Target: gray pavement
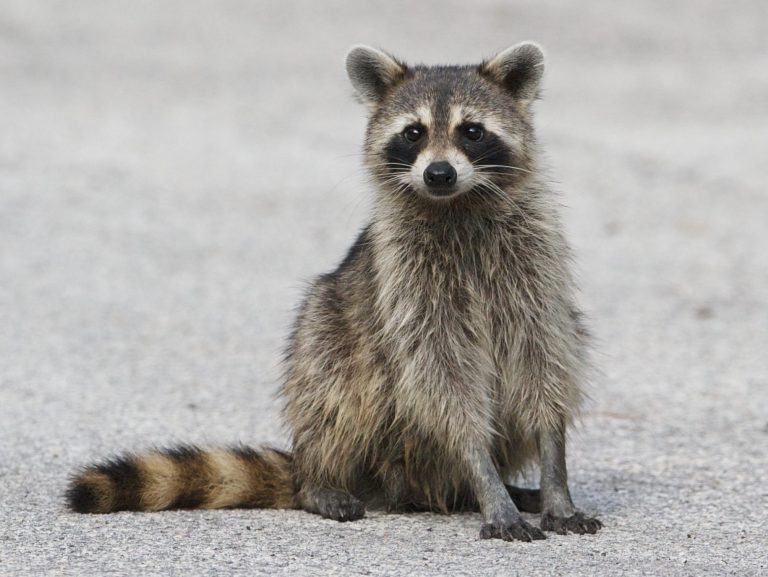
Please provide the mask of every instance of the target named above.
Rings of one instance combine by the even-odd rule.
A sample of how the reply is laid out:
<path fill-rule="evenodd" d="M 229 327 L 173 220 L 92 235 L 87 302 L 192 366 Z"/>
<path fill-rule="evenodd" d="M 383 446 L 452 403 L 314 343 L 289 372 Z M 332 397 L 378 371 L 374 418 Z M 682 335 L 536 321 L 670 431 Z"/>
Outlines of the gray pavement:
<path fill-rule="evenodd" d="M 762 575 L 768 575 L 768 162 L 768 7 L 762 0 L 619 3 L 491 0 L 434 2 L 96 1 L 4 0 L 0 5 L 0 575 Z M 220 511 L 78 516 L 64 511 L 61 494 L 74 467 L 105 454 L 180 441 L 216 444 L 233 442 L 287 444 L 275 400 L 281 348 L 305 281 L 335 265 L 366 217 L 369 198 L 358 163 L 365 111 L 352 100 L 341 62 L 347 46 L 363 41 L 424 62 L 470 62 L 522 39 L 538 39 L 549 53 L 544 99 L 538 106 L 540 131 L 577 255 L 583 296 L 598 341 L 592 399 L 572 440 L 569 458 L 574 496 L 581 507 L 600 516 L 606 527 L 597 537 L 555 536 L 535 544 L 478 541 L 479 515 L 370 515 L 359 523 L 338 524 L 299 512 Z"/>

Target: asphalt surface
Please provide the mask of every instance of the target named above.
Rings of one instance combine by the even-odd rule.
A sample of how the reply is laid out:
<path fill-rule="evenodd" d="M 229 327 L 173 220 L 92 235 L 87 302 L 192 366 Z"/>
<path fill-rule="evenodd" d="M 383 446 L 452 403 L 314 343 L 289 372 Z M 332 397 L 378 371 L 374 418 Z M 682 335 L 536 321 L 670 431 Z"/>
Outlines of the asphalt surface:
<path fill-rule="evenodd" d="M 4 0 L 0 6 L 0 575 L 739 575 L 768 575 L 768 168 L 768 5 L 759 0 L 625 3 L 481 0 L 477 2 L 386 2 L 112 1 Z M 537 106 L 540 131 L 576 254 L 584 304 L 598 341 L 592 399 L 569 447 L 571 483 L 575 501 L 606 524 L 599 536 L 557 536 L 532 544 L 478 541 L 479 515 L 372 515 L 357 523 L 337 524 L 297 511 L 218 511 L 80 516 L 66 512 L 61 495 L 74 468 L 106 454 L 177 442 L 287 444 L 276 399 L 280 352 L 305 282 L 336 264 L 366 218 L 370 197 L 358 164 L 365 110 L 354 102 L 341 64 L 348 45 L 361 42 L 385 47 L 412 61 L 469 63 L 523 39 L 537 39 L 549 53 L 544 98 Z"/>

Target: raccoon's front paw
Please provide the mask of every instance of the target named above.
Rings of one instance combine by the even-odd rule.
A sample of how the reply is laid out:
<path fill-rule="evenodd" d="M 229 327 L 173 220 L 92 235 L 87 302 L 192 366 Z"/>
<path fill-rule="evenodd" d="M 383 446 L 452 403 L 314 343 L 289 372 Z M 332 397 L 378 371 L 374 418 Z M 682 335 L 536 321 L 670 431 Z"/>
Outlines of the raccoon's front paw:
<path fill-rule="evenodd" d="M 494 538 L 506 541 L 511 541 L 515 540 L 529 542 L 533 540 L 543 540 L 547 538 L 540 529 L 528 523 L 519 517 L 511 522 L 497 523 L 486 523 L 481 527 L 480 534 L 480 539 L 490 539 Z"/>
<path fill-rule="evenodd" d="M 358 520 L 364 516 L 365 512 L 365 506 L 363 502 L 348 493 L 334 490 L 325 490 L 318 496 L 317 505 L 318 513 L 324 518 L 331 519 L 342 522 Z"/>
<path fill-rule="evenodd" d="M 586 516 L 582 512 L 578 512 L 568 517 L 558 517 L 545 512 L 541 519 L 541 529 L 545 531 L 552 531 L 558 534 L 564 535 L 570 532 L 580 534 L 595 534 L 598 530 L 602 528 L 602 523 L 598 519 Z"/>

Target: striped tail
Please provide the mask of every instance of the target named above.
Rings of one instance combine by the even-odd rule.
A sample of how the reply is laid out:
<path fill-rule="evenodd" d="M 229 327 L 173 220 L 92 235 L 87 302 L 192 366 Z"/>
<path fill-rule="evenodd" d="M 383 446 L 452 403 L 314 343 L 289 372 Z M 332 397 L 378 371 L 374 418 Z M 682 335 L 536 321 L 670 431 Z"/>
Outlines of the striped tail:
<path fill-rule="evenodd" d="M 81 513 L 106 513 L 124 510 L 139 511 L 156 511 L 170 509 L 267 508 L 298 508 L 292 473 L 292 457 L 289 453 L 269 448 L 257 451 L 249 448 L 238 448 L 203 450 L 189 445 L 171 449 L 150 451 L 144 454 L 123 456 L 83 468 L 73 479 L 65 496 L 70 510 Z"/>

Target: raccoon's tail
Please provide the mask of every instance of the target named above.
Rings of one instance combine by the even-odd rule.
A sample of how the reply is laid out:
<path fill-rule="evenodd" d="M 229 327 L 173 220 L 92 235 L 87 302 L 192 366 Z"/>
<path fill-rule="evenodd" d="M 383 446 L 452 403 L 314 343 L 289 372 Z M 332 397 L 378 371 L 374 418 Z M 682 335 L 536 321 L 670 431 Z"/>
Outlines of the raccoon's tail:
<path fill-rule="evenodd" d="M 292 472 L 292 455 L 269 447 L 258 451 L 248 448 L 217 449 L 205 450 L 190 446 L 182 446 L 173 449 L 157 450 L 138 455 L 128 455 L 108 460 L 102 463 L 85 467 L 72 480 L 66 494 L 67 504 L 71 510 L 81 513 L 108 513 L 122 510 L 143 511 L 156 511 L 168 509 L 266 508 L 286 509 L 298 507 Z"/>

